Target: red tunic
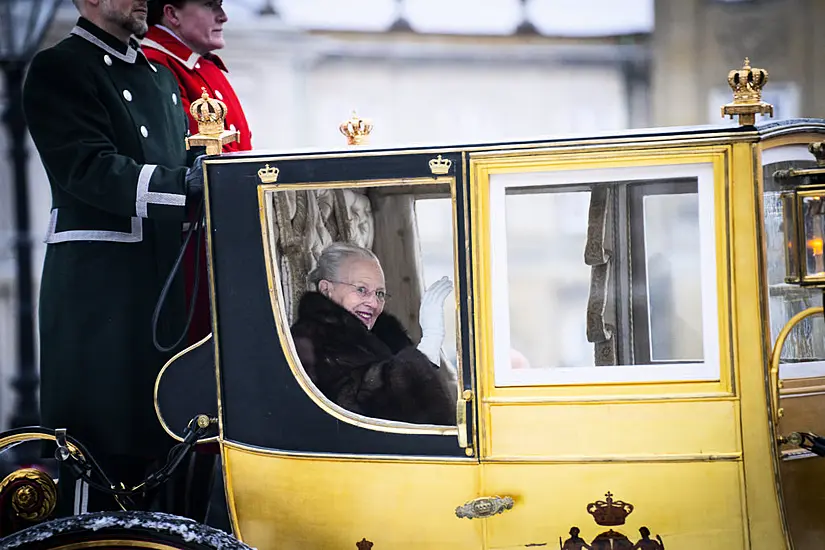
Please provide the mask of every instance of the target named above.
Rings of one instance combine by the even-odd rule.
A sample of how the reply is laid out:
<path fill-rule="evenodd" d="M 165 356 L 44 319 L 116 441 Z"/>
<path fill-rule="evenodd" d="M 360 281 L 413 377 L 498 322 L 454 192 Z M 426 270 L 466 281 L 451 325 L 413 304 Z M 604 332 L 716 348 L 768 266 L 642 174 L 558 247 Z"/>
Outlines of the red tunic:
<path fill-rule="evenodd" d="M 159 26 L 153 26 L 148 31 L 142 42 L 142 47 L 148 59 L 152 62 L 164 65 L 171 70 L 177 79 L 181 90 L 182 105 L 190 119 L 190 128 L 193 135 L 198 132 L 197 124 L 189 111 L 191 102 L 201 97 L 204 87 L 211 97 L 221 100 L 227 107 L 227 117 L 225 122 L 227 129 L 240 131 L 240 142 L 234 142 L 224 146 L 224 152 L 251 150 L 251 133 L 240 102 L 225 74 L 227 70 L 222 60 L 212 53 L 202 56 L 194 52 L 170 32 Z"/>
<path fill-rule="evenodd" d="M 232 142 L 223 147 L 224 152 L 251 150 L 251 133 L 240 102 L 225 74 L 227 70 L 222 60 L 214 54 L 198 55 L 170 32 L 159 26 L 152 26 L 141 43 L 145 56 L 153 63 L 161 64 L 170 69 L 177 79 L 181 91 L 180 102 L 190 121 L 190 130 L 193 135 L 198 132 L 197 124 L 189 111 L 191 102 L 201 97 L 204 87 L 212 98 L 220 99 L 227 107 L 226 129 L 240 131 L 240 142 Z M 212 332 L 209 298 L 205 245 L 200 250 L 199 284 L 194 314 L 188 334 L 188 343 L 194 344 Z M 196 235 L 193 235 L 183 261 L 188 300 L 192 299 L 191 294 L 194 282 L 194 244 Z M 190 218 L 196 214 L 190 211 Z"/>

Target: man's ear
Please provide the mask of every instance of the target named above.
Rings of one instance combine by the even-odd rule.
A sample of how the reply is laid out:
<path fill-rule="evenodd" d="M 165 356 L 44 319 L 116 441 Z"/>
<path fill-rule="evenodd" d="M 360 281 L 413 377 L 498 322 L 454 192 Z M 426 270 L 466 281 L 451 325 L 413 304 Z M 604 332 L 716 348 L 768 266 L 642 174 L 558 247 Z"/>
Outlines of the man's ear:
<path fill-rule="evenodd" d="M 174 27 L 180 26 L 180 19 L 177 13 L 177 8 L 170 4 L 165 4 L 163 8 L 163 20 Z"/>
<path fill-rule="evenodd" d="M 318 288 L 319 292 L 325 296 L 329 297 L 331 286 L 330 282 L 326 280 L 321 280 L 318 284 Z"/>

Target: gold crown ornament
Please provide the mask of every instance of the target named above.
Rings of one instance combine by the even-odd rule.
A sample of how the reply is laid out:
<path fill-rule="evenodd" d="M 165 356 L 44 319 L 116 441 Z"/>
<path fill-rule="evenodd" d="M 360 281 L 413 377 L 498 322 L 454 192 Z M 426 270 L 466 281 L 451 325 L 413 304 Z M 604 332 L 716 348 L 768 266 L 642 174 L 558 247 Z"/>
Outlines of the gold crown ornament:
<path fill-rule="evenodd" d="M 761 92 L 768 80 L 768 72 L 763 69 L 750 67 L 749 58 L 745 58 L 742 69 L 730 71 L 727 79 L 734 96 L 733 102 L 722 106 L 722 117 L 727 116 L 731 118 L 738 116 L 740 125 L 755 125 L 756 114 L 767 114 L 773 117 L 773 106 L 761 101 Z"/>
<path fill-rule="evenodd" d="M 205 146 L 207 155 L 216 155 L 221 153 L 223 145 L 240 140 L 240 133 L 236 130 L 226 130 L 224 126 L 226 117 L 228 111 L 225 103 L 217 99 L 211 98 L 203 86 L 201 97 L 191 103 L 189 111 L 198 124 L 198 134 L 186 138 L 186 145 L 187 149 L 193 146 Z"/>
<path fill-rule="evenodd" d="M 443 159 L 440 154 L 435 158 L 431 159 L 428 164 L 433 175 L 443 175 L 448 173 L 450 169 L 452 162 L 450 159 Z"/>
<path fill-rule="evenodd" d="M 368 137 L 373 128 L 373 124 L 370 120 L 359 118 L 354 110 L 350 119 L 346 120 L 339 125 L 339 130 L 347 139 L 347 145 L 363 145 L 368 141 Z"/>
<path fill-rule="evenodd" d="M 257 173 L 259 178 L 262 183 L 273 183 L 277 182 L 279 171 L 278 167 L 271 167 L 267 163 L 264 168 L 259 169 Z"/>

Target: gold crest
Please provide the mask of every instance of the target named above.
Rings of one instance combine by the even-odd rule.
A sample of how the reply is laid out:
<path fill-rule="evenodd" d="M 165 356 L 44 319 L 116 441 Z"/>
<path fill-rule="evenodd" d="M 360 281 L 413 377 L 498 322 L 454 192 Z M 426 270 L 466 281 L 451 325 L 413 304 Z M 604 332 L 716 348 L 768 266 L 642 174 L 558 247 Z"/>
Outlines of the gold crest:
<path fill-rule="evenodd" d="M 448 174 L 452 164 L 452 161 L 448 159 L 443 159 L 441 154 L 437 156 L 437 157 L 429 161 L 429 166 L 432 174 L 437 175 L 443 175 Z"/>
<path fill-rule="evenodd" d="M 268 164 L 266 164 L 265 167 L 258 170 L 258 176 L 262 183 L 273 183 L 277 182 L 279 171 L 278 167 L 272 167 Z"/>

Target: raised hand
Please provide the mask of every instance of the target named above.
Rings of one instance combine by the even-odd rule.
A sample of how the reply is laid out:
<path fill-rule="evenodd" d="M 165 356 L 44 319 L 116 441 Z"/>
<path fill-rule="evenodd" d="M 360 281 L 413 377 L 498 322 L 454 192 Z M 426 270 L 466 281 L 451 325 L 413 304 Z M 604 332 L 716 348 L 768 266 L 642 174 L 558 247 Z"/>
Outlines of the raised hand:
<path fill-rule="evenodd" d="M 440 361 L 440 351 L 445 336 L 444 315 L 444 302 L 446 298 L 453 290 L 453 283 L 446 275 L 434 283 L 428 288 L 423 296 L 419 312 L 419 322 L 422 332 L 422 337 L 417 349 L 426 355 L 431 362 L 438 365 Z"/>

